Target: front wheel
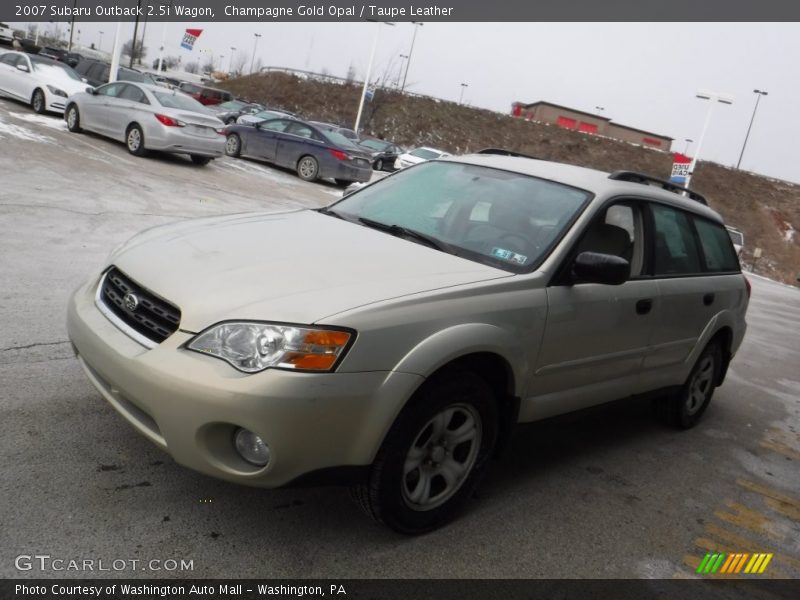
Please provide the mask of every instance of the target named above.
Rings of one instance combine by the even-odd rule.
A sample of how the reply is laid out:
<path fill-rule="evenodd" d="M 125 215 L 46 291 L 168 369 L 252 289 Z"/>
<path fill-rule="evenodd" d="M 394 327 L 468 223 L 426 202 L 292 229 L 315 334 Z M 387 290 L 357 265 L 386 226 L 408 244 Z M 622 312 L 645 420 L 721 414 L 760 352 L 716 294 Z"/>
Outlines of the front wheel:
<path fill-rule="evenodd" d="M 200 166 L 204 166 L 210 163 L 212 159 L 211 157 L 196 155 L 191 155 L 190 158 L 194 165 Z"/>
<path fill-rule="evenodd" d="M 66 117 L 67 126 L 69 131 L 76 133 L 80 133 L 82 130 L 80 126 L 80 117 L 78 109 L 76 105 L 72 104 L 67 108 Z"/>
<path fill-rule="evenodd" d="M 32 96 L 31 102 L 31 106 L 34 111 L 39 114 L 44 114 L 46 111 L 46 101 L 44 93 L 41 89 L 36 89 Z"/>
<path fill-rule="evenodd" d="M 130 154 L 137 156 L 144 156 L 146 152 L 144 141 L 144 135 L 140 126 L 136 124 L 129 126 L 126 136 L 126 145 Z"/>
<path fill-rule="evenodd" d="M 384 164 L 383 160 L 382 159 L 378 159 L 375 163 L 374 168 L 374 170 L 381 171 L 383 170 Z"/>
<path fill-rule="evenodd" d="M 300 159 L 297 164 L 297 173 L 300 178 L 306 181 L 313 181 L 317 179 L 319 172 L 319 165 L 317 161 L 313 156 L 307 155 Z"/>
<path fill-rule="evenodd" d="M 452 519 L 477 486 L 495 446 L 498 431 L 496 399 L 491 387 L 481 378 L 468 371 L 454 369 L 432 377 L 420 388 L 391 428 L 373 464 L 368 482 L 354 489 L 354 494 L 364 510 L 374 519 L 401 533 L 420 534 L 438 528 Z"/>
<path fill-rule="evenodd" d="M 241 154 L 241 138 L 236 134 L 234 133 L 227 136 L 226 141 L 225 151 L 227 156 L 234 157 L 239 157 Z"/>

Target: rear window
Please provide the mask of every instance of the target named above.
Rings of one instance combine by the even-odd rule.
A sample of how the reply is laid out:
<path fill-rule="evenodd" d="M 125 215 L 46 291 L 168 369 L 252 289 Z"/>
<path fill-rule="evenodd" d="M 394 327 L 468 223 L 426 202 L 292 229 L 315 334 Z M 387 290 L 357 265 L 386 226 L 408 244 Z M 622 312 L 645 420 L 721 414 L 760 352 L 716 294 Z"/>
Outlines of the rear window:
<path fill-rule="evenodd" d="M 234 111 L 240 110 L 247 105 L 243 102 L 234 100 L 232 101 L 228 101 L 223 103 L 219 105 L 218 109 Z"/>
<path fill-rule="evenodd" d="M 409 152 L 410 155 L 427 160 L 435 159 L 440 157 L 441 153 L 431 150 L 423 148 L 419 148 Z"/>
<path fill-rule="evenodd" d="M 727 230 L 722 225 L 696 217 L 694 223 L 700 239 L 701 246 L 707 269 L 712 272 L 728 272 L 740 270 L 739 262 Z"/>
<path fill-rule="evenodd" d="M 180 89 L 185 92 L 191 94 L 195 94 L 201 91 L 200 87 L 196 85 L 188 83 L 184 83 L 180 85 Z"/>
<path fill-rule="evenodd" d="M 121 80 L 143 83 L 145 82 L 145 78 L 143 74 L 139 72 L 124 68 L 120 68 L 118 75 L 118 79 Z"/>
<path fill-rule="evenodd" d="M 181 93 L 165 91 L 152 91 L 158 103 L 165 107 L 203 113 L 208 113 L 207 109 L 200 103 L 191 97 Z"/>

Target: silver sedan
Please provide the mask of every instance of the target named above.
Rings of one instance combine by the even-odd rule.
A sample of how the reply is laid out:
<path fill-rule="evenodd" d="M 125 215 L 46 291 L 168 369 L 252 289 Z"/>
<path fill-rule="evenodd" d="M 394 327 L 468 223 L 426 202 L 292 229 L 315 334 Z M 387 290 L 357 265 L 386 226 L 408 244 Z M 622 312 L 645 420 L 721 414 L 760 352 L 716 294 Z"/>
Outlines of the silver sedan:
<path fill-rule="evenodd" d="M 106 84 L 88 92 L 75 94 L 69 97 L 65 113 L 65 119 L 70 131 L 78 133 L 85 129 L 125 143 L 129 152 L 140 157 L 150 150 L 187 154 L 195 164 L 203 165 L 224 153 L 225 141 L 222 122 L 194 99 L 179 91 L 151 85 L 126 81 Z"/>

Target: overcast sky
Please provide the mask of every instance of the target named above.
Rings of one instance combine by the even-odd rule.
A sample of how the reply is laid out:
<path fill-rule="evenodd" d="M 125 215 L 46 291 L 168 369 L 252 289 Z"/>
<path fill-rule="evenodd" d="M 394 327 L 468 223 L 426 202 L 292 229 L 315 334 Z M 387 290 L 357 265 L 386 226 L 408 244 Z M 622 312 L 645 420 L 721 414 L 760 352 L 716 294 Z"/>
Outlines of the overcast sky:
<path fill-rule="evenodd" d="M 513 101 L 531 102 L 544 100 L 591 112 L 604 106 L 602 114 L 619 123 L 674 137 L 673 151 L 683 151 L 685 137 L 694 139 L 689 152 L 696 148 L 709 103 L 694 97 L 698 88 L 733 95 L 734 105 L 717 104 L 700 156 L 728 165 L 736 165 L 756 99 L 753 89 L 767 90 L 769 95 L 762 98 L 741 168 L 800 183 L 800 119 L 792 116 L 800 106 L 800 78 L 797 73 L 800 50 L 800 23 L 693 24 L 671 23 L 427 23 L 418 30 L 407 82 L 410 90 L 457 101 L 463 83 L 468 83 L 463 100 L 475 106 L 508 112 Z M 249 68 L 255 33 L 261 33 L 257 55 L 264 64 L 317 71 L 327 69 L 331 74 L 344 76 L 351 63 L 363 77 L 377 27 L 381 29 L 374 69 L 380 74 L 390 67 L 399 73 L 402 54 L 408 54 L 414 29 L 411 23 L 396 23 L 394 27 L 372 23 L 220 23 L 167 23 L 166 54 L 182 56 L 185 63 L 205 48 L 225 56 L 223 64 L 227 68 L 231 45 L 246 53 Z M 103 30 L 103 49 L 110 50 L 116 25 L 109 23 L 79 23 L 81 43 L 99 42 L 99 31 Z M 164 24 L 152 23 L 147 26 L 145 45 L 150 59 L 156 58 Z M 186 27 L 204 28 L 193 53 L 179 49 L 180 39 Z M 133 23 L 123 24 L 124 39 L 132 37 Z"/>

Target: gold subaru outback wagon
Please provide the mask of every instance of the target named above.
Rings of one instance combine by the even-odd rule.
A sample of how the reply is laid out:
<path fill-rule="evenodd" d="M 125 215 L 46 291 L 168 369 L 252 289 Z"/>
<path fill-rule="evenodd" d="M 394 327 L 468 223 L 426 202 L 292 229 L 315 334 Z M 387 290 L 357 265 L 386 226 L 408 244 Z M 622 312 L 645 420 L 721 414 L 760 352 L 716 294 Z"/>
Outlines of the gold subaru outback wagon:
<path fill-rule="evenodd" d="M 190 469 L 237 483 L 270 488 L 300 482 L 352 483 L 362 505 L 373 518 L 402 533 L 422 533 L 444 524 L 466 502 L 513 425 L 660 390 L 660 416 L 681 428 L 691 427 L 702 416 L 745 334 L 749 288 L 722 220 L 698 194 L 645 175 L 625 171 L 610 173 L 492 152 L 424 162 L 366 186 L 323 209 L 204 218 L 146 230 L 113 251 L 106 268 L 77 290 L 68 306 L 68 331 L 82 367 L 98 391 L 133 427 Z"/>

